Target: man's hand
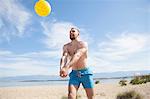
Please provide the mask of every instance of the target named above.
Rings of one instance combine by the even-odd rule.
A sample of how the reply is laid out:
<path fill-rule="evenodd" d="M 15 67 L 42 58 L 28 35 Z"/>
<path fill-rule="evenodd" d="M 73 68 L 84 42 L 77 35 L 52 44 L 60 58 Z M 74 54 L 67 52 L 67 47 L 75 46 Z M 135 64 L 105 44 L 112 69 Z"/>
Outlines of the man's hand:
<path fill-rule="evenodd" d="M 60 76 L 63 78 L 67 77 L 68 73 L 68 68 L 67 67 L 63 67 L 60 71 Z"/>

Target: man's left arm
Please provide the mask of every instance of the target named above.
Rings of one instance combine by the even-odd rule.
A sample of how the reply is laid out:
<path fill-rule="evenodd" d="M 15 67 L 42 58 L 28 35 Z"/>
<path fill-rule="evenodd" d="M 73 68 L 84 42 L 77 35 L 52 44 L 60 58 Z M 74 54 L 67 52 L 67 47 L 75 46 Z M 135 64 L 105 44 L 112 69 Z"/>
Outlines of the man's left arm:
<path fill-rule="evenodd" d="M 87 43 L 83 43 L 80 49 L 78 49 L 68 64 L 67 63 L 65 67 L 69 69 L 70 67 L 71 69 L 71 66 L 79 60 L 82 55 L 84 55 L 87 51 L 88 50 Z"/>

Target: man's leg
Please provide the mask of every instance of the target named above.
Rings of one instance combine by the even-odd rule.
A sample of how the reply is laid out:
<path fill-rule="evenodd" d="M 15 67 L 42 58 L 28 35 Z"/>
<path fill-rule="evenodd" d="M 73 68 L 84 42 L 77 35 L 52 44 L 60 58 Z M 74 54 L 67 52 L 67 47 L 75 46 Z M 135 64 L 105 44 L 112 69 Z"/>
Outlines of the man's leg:
<path fill-rule="evenodd" d="M 94 86 L 93 75 L 84 75 L 81 80 L 82 80 L 82 84 L 86 92 L 88 99 L 94 99 Z"/>
<path fill-rule="evenodd" d="M 94 99 L 94 89 L 92 88 L 85 88 L 85 89 L 88 99 Z"/>
<path fill-rule="evenodd" d="M 78 88 L 80 86 L 74 85 L 69 85 L 68 88 L 68 99 L 76 99 Z"/>

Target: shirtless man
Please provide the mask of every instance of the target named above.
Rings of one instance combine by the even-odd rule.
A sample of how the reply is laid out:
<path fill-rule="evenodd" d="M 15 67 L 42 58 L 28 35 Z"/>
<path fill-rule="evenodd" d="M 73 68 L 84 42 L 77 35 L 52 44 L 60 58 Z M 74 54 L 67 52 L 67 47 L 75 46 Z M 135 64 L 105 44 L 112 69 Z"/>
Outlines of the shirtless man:
<path fill-rule="evenodd" d="M 88 99 L 94 99 L 94 91 L 93 87 L 94 87 L 93 79 L 93 75 L 89 68 L 87 66 L 87 52 L 88 50 L 87 43 L 79 40 L 79 30 L 75 28 L 71 28 L 70 32 L 70 36 L 71 42 L 64 45 L 63 48 L 63 54 L 60 63 L 60 75 L 62 78 L 67 77 L 69 68 L 70 69 L 72 69 L 71 73 L 69 74 L 70 80 L 69 78 L 68 93 L 68 99 L 76 99 L 78 89 L 80 85 L 81 84 L 82 84 L 86 92 Z"/>

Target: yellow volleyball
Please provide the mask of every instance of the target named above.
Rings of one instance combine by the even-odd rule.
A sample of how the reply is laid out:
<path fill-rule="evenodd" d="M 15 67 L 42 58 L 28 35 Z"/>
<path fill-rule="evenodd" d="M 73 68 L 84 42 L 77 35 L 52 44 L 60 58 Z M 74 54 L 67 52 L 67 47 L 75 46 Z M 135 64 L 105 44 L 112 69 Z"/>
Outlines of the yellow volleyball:
<path fill-rule="evenodd" d="M 48 16 L 49 15 L 51 11 L 51 7 L 49 3 L 47 1 L 43 0 L 39 0 L 38 3 L 37 1 L 34 7 L 36 13 L 40 16 Z"/>

